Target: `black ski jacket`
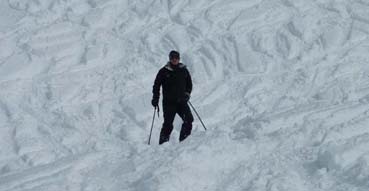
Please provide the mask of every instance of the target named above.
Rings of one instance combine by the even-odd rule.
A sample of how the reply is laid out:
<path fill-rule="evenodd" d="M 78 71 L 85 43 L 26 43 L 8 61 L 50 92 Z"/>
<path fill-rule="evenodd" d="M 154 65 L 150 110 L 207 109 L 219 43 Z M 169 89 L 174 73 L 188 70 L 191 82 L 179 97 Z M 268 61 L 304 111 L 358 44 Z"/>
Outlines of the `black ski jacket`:
<path fill-rule="evenodd" d="M 162 86 L 163 98 L 163 104 L 171 103 L 175 103 L 182 102 L 186 100 L 186 94 L 190 95 L 192 90 L 192 80 L 189 72 L 184 64 L 180 63 L 176 66 L 172 65 L 168 62 L 164 67 L 160 69 L 156 77 L 153 87 L 153 99 L 159 99 L 160 95 L 160 86 Z"/>

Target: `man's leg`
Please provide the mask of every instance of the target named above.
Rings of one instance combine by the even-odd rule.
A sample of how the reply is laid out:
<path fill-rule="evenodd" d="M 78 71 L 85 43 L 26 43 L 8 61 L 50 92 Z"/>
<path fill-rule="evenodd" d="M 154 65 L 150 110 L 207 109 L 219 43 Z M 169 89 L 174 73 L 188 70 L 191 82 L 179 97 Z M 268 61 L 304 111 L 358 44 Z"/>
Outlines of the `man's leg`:
<path fill-rule="evenodd" d="M 182 141 L 188 137 L 191 133 L 192 129 L 192 123 L 194 119 L 190 109 L 187 103 L 183 103 L 178 106 L 178 113 L 182 119 L 183 121 L 182 127 L 180 133 L 179 141 Z"/>
<path fill-rule="evenodd" d="M 170 135 L 173 129 L 173 123 L 176 112 L 176 106 L 172 104 L 163 104 L 164 121 L 160 134 L 159 144 L 162 144 L 169 141 Z"/>

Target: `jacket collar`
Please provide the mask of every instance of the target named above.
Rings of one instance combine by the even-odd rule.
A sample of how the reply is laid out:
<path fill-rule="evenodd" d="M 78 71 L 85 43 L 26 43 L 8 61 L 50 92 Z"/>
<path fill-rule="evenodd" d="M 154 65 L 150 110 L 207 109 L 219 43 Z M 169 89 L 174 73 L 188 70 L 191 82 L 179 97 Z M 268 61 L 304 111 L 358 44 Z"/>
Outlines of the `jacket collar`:
<path fill-rule="evenodd" d="M 165 68 L 169 70 L 170 71 L 174 71 L 174 69 L 170 63 L 169 61 L 165 66 Z M 178 68 L 183 68 L 186 66 L 184 64 L 180 63 L 178 64 Z"/>

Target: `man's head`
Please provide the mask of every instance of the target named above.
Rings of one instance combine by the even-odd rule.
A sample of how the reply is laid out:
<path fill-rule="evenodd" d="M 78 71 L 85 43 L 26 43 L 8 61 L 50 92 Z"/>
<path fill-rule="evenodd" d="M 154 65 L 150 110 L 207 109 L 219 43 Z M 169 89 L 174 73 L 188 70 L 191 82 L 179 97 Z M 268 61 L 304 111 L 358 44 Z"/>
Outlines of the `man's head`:
<path fill-rule="evenodd" d="M 171 64 L 176 65 L 178 65 L 179 64 L 180 56 L 179 52 L 172 50 L 169 54 L 169 59 L 171 63 Z"/>

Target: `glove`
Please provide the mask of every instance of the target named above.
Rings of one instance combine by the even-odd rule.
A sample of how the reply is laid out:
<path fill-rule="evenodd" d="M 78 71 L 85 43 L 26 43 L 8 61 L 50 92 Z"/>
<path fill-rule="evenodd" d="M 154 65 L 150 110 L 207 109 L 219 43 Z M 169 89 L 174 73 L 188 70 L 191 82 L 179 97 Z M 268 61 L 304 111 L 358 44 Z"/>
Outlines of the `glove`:
<path fill-rule="evenodd" d="M 185 93 L 184 99 L 186 103 L 187 102 L 190 100 L 190 93 L 186 92 Z"/>
<path fill-rule="evenodd" d="M 159 99 L 155 99 L 153 98 L 151 102 L 152 106 L 156 108 L 157 106 L 158 108 L 158 105 Z"/>

